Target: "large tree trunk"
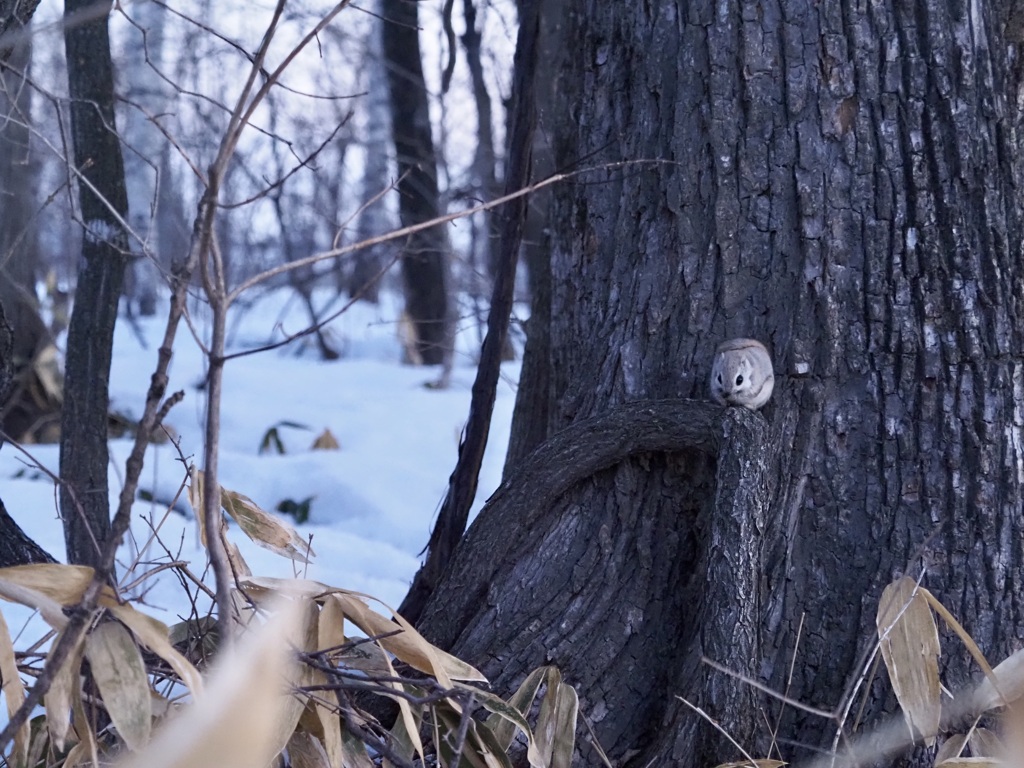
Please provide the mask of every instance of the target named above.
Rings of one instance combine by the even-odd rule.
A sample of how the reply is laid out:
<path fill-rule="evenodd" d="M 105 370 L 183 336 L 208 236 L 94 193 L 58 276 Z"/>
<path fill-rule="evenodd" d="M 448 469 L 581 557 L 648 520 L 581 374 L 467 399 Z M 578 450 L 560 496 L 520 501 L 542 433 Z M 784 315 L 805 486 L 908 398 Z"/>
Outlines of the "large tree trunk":
<path fill-rule="evenodd" d="M 1017 66 L 1003 1 L 971 9 L 927 0 L 914 4 L 859 4 L 625 3 L 573 0 L 564 38 L 579 46 L 560 71 L 555 166 L 660 159 L 588 175 L 586 183 L 556 188 L 552 217 L 548 436 L 568 427 L 577 449 L 540 453 L 510 468 L 507 483 L 472 526 L 420 623 L 425 633 L 475 664 L 505 693 L 537 664 L 556 663 L 580 692 L 581 707 L 612 760 L 694 767 L 741 757 L 734 747 L 676 697 L 701 707 L 756 757 L 766 757 L 780 704 L 701 663 L 702 654 L 821 710 L 845 703 L 872 638 L 880 590 L 897 575 L 925 571 L 924 584 L 954 610 L 991 660 L 1010 654 L 1024 630 L 1019 574 L 1022 560 L 1024 260 L 1019 244 L 1021 179 Z M 715 343 L 735 335 L 761 338 L 775 354 L 776 395 L 762 416 L 653 402 L 647 408 L 674 416 L 663 424 L 633 414 L 651 434 L 642 439 L 621 428 L 617 455 L 587 464 L 589 446 L 626 403 L 681 396 L 703 398 Z M 786 761 L 831 747 L 835 724 L 786 706 L 775 743 Z M 944 683 L 955 690 L 975 672 L 966 654 L 950 645 L 942 658 Z M 894 708 L 887 684 L 874 684 L 867 704 L 869 722 Z M 553 492 L 520 494 L 519 485 L 546 490 L 538 460 L 564 476 Z M 584 740 L 578 763 L 596 764 Z M 700 436 L 684 432 L 703 418 Z"/>
<path fill-rule="evenodd" d="M 436 162 L 419 43 L 417 0 L 381 0 L 383 47 L 388 73 L 391 113 L 391 126 L 400 180 L 398 184 L 400 217 L 403 227 L 437 218 L 440 212 Z M 444 227 L 435 227 L 411 236 L 406 240 L 402 263 L 402 272 L 407 314 L 414 334 L 415 357 L 425 365 L 443 364 L 451 353 L 453 323 L 449 307 L 448 282 L 448 244 Z"/>
<path fill-rule="evenodd" d="M 126 234 L 121 222 L 128 213 L 124 171 L 118 136 L 115 132 L 113 77 L 107 26 L 109 1 L 98 15 L 95 0 L 65 0 L 65 14 L 69 21 L 65 31 L 75 163 L 89 184 L 79 180 L 79 200 L 83 222 L 82 259 L 67 339 L 65 397 L 61 428 L 60 472 L 62 480 L 60 502 L 69 562 L 96 565 L 111 525 L 107 477 L 107 436 L 108 386 L 114 330 L 128 256 Z"/>

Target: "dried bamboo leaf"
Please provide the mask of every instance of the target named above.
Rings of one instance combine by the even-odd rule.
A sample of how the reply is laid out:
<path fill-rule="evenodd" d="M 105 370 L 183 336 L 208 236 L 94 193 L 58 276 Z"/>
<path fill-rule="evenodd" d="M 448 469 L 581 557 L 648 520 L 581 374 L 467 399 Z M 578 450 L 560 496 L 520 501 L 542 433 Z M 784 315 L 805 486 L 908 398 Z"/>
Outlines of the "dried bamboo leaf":
<path fill-rule="evenodd" d="M 950 628 L 956 633 L 984 673 L 987 679 L 1002 686 L 1001 681 L 997 680 L 996 675 L 978 646 L 970 635 L 955 618 L 930 591 L 923 587 L 919 587 L 918 592 L 928 603 L 935 612 L 939 614 Z"/>
<path fill-rule="evenodd" d="M 343 764 L 344 768 L 376 768 L 375 764 L 370 758 L 367 752 L 365 744 L 346 730 L 342 735 L 343 754 Z"/>
<path fill-rule="evenodd" d="M 314 707 L 324 733 L 323 744 L 331 768 L 343 768 L 346 758 L 339 716 L 334 709 L 317 700 Z M 319 616 L 317 650 L 325 650 L 337 647 L 345 643 L 344 626 L 344 616 L 334 601 L 325 601 Z M 323 684 L 327 682 L 326 674 L 318 670 L 314 670 L 314 684 Z"/>
<path fill-rule="evenodd" d="M 1016 702 L 1024 693 L 1024 649 L 1019 649 L 998 664 L 977 687 L 975 694 L 978 708 L 984 711 Z"/>
<path fill-rule="evenodd" d="M 207 548 L 206 522 L 203 513 L 203 502 L 205 473 L 191 464 L 189 470 L 190 482 L 188 488 L 188 499 L 193 511 L 194 517 L 198 527 L 202 546 Z"/>
<path fill-rule="evenodd" d="M 421 762 L 425 763 L 425 757 L 423 745 L 419 735 L 419 729 L 422 721 L 421 706 L 414 707 L 405 697 L 397 695 L 393 698 L 398 704 L 401 718 L 406 734 Z M 387 686 L 399 692 L 404 690 L 401 683 L 391 683 Z M 393 678 L 398 676 L 388 660 L 389 676 Z"/>
<path fill-rule="evenodd" d="M 310 734 L 297 731 L 292 736 L 287 745 L 290 764 L 292 768 L 336 768 L 329 762 L 327 754 L 321 742 Z"/>
<path fill-rule="evenodd" d="M 887 586 L 882 594 L 876 619 L 883 660 L 887 668 L 894 691 L 909 725 L 929 745 L 934 743 L 941 713 L 940 686 L 938 671 L 939 642 L 936 624 L 927 599 L 917 588 L 915 581 L 908 577 L 903 577 Z"/>
<path fill-rule="evenodd" d="M 575 690 L 562 682 L 561 673 L 556 667 L 547 667 L 545 675 L 546 692 L 539 709 L 535 733 L 535 747 L 528 750 L 528 759 L 534 768 L 568 768 L 571 764 L 574 745 L 578 701 Z"/>
<path fill-rule="evenodd" d="M 467 763 L 473 768 L 512 768 L 512 764 L 504 750 L 499 749 L 493 734 L 485 727 L 478 727 L 478 723 L 470 717 L 466 730 L 466 736 L 462 747 L 460 764 Z M 442 759 L 441 764 L 454 766 L 454 741 L 461 727 L 463 714 L 450 703 L 438 703 L 434 708 L 438 728 L 434 739 Z"/>
<path fill-rule="evenodd" d="M 452 680 L 486 682 L 486 678 L 472 666 L 432 645 L 398 614 L 392 611 L 395 621 L 391 621 L 369 608 L 359 595 L 338 590 L 331 596 L 338 601 L 345 616 L 370 637 L 382 636 L 378 642 L 383 648 L 419 671 L 433 675 L 446 689 L 453 686 Z M 403 631 L 393 634 L 398 627 Z"/>
<path fill-rule="evenodd" d="M 166 661 L 194 695 L 199 695 L 203 689 L 203 681 L 198 671 L 185 657 L 172 646 L 169 640 L 169 630 L 163 623 L 149 616 L 136 611 L 131 605 L 114 605 L 109 607 L 110 612 L 133 632 L 137 640 Z"/>
<path fill-rule="evenodd" d="M 950 759 L 957 758 L 962 754 L 967 742 L 967 734 L 954 734 L 949 736 L 936 752 L 934 763 L 936 766 L 945 761 Z"/>
<path fill-rule="evenodd" d="M 286 629 L 290 645 L 278 683 L 280 691 L 284 694 L 284 700 L 278 707 L 279 711 L 274 720 L 267 736 L 272 754 L 279 754 L 286 746 L 294 732 L 308 700 L 308 695 L 295 692 L 311 684 L 314 670 L 299 661 L 290 651 L 292 647 L 307 652 L 315 652 L 317 641 L 317 608 L 311 599 L 302 599 L 288 606 L 286 618 L 292 624 Z"/>
<path fill-rule="evenodd" d="M 72 721 L 79 743 L 75 746 L 80 747 L 85 760 L 80 761 L 83 765 L 87 764 L 93 768 L 99 765 L 98 758 L 97 740 L 92 728 L 92 721 L 86 714 L 81 684 L 82 680 L 81 675 L 75 675 L 73 679 L 72 704 Z M 65 765 L 72 765 L 69 761 Z"/>
<path fill-rule="evenodd" d="M 302 539 L 294 529 L 263 510 L 250 498 L 239 493 L 221 488 L 221 499 L 223 507 L 238 524 L 242 531 L 255 543 L 280 555 L 302 563 L 310 563 L 308 556 L 315 555 L 308 543 Z"/>
<path fill-rule="evenodd" d="M 250 768 L 269 765 L 282 746 L 276 743 L 277 721 L 288 714 L 295 699 L 282 685 L 283 680 L 293 679 L 287 667 L 298 664 L 290 648 L 302 642 L 301 606 L 286 605 L 279 608 L 265 626 L 250 632 L 238 646 L 222 653 L 216 661 L 204 695 L 157 731 L 148 747 L 118 764 L 123 768 Z"/>
<path fill-rule="evenodd" d="M 67 623 L 67 617 L 62 610 L 64 606 L 74 605 L 80 602 L 93 577 L 94 569 L 84 566 L 47 563 L 0 568 L 0 597 L 39 610 L 45 621 L 55 629 L 62 629 Z M 117 604 L 113 592 L 105 587 L 100 597 L 100 605 Z"/>
<path fill-rule="evenodd" d="M 970 740 L 970 745 L 972 756 L 978 757 L 999 758 L 1006 754 L 1006 749 L 999 736 L 994 732 L 986 728 L 977 728 L 971 733 Z"/>
<path fill-rule="evenodd" d="M 479 702 L 492 714 L 484 723 L 492 732 L 504 751 L 511 745 L 517 726 L 527 737 L 530 743 L 535 738 L 525 716 L 529 711 L 547 672 L 547 667 L 539 667 L 529 674 L 510 699 L 506 702 L 494 695 L 484 692 L 478 692 Z"/>
<path fill-rule="evenodd" d="M 71 725 L 70 715 L 78 686 L 79 673 L 82 656 L 82 645 L 81 640 L 72 650 L 54 677 L 51 685 L 44 697 L 44 705 L 46 712 L 46 724 L 51 741 L 59 753 L 64 750 Z M 60 634 L 51 647 L 51 652 L 59 644 Z"/>
<path fill-rule="evenodd" d="M 294 596 L 305 595 L 326 599 L 331 596 L 338 600 L 344 616 L 369 636 L 390 635 L 378 641 L 386 650 L 418 670 L 433 675 L 444 685 L 451 687 L 451 680 L 486 682 L 486 678 L 474 667 L 429 643 L 403 618 L 387 605 L 364 593 L 336 588 L 311 580 L 253 577 L 239 579 L 239 583 L 251 597 L 258 600 L 267 596 L 277 594 Z M 373 600 L 389 611 L 394 618 L 394 622 L 370 609 L 366 600 Z"/>
<path fill-rule="evenodd" d="M 311 446 L 312 450 L 339 450 L 341 445 L 329 429 L 325 429 L 315 440 Z"/>
<path fill-rule="evenodd" d="M 15 653 L 7 624 L 1 612 L 0 615 L 0 678 L 7 708 L 8 718 L 19 709 L 25 698 L 25 689 L 17 668 Z M 13 745 L 9 760 L 14 766 L 27 766 L 31 734 L 30 723 L 26 720 L 15 733 Z"/>
<path fill-rule="evenodd" d="M 152 708 L 148 678 L 142 656 L 132 636 L 124 626 L 114 621 L 105 621 L 98 626 L 86 637 L 85 654 L 90 663 L 92 673 L 112 722 L 130 750 L 140 750 L 149 742 L 152 722 Z"/>

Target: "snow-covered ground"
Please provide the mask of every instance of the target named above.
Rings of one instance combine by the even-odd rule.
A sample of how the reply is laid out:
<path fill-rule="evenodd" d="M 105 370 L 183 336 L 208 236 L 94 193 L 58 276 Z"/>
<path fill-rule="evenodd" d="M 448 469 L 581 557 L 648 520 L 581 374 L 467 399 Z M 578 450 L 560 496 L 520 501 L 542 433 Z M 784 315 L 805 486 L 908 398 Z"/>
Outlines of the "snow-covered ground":
<path fill-rule="evenodd" d="M 404 596 L 456 460 L 459 436 L 468 412 L 477 351 L 478 329 L 468 321 L 463 324 L 450 388 L 443 390 L 429 388 L 439 371 L 400 365 L 401 349 L 397 335 L 398 301 L 386 298 L 379 307 L 358 303 L 330 326 L 330 338 L 343 357 L 335 362 L 321 362 L 311 340 L 231 360 L 226 366 L 221 439 L 221 485 L 246 495 L 269 512 L 288 499 L 298 503 L 311 497 L 309 521 L 296 527 L 301 537 L 311 537 L 316 556 L 302 575 L 331 585 L 366 592 L 395 607 Z M 169 559 L 163 547 L 151 541 L 151 521 L 165 547 L 199 575 L 207 566 L 184 491 L 174 511 L 167 508 L 185 478 L 185 468 L 172 444 L 150 447 L 140 487 L 156 500 L 136 502 L 131 539 L 121 548 L 120 563 L 131 564 L 142 547 L 141 564 Z M 64 548 L 53 482 L 12 445 L 0 449 L 0 498 L 24 530 L 56 557 L 63 558 Z M 138 418 L 165 325 L 164 316 L 138 320 L 138 335 L 122 317 L 117 327 L 111 383 L 112 409 Z M 184 390 L 185 398 L 166 419 L 180 437 L 181 453 L 202 466 L 204 357 L 185 325 L 180 326 L 168 391 Z M 250 307 L 236 309 L 229 323 L 231 352 L 252 348 L 304 328 L 308 319 L 300 302 L 284 289 L 268 293 Z M 518 362 L 504 367 L 476 509 L 498 485 L 508 439 Z M 138 586 L 139 608 L 170 624 L 189 611 L 180 584 L 165 573 Z M 291 576 L 299 566 L 248 541 L 235 525 L 229 533 L 256 575 Z M 112 504 L 116 502 L 131 441 L 119 438 L 110 442 L 110 484 Z M 33 459 L 57 474 L 57 445 L 26 446 Z M 0 602 L 13 634 L 17 634 L 29 611 Z M 264 437 L 275 425 L 286 452 L 259 452 Z M 326 429 L 340 442 L 340 450 L 311 450 L 312 442 Z M 138 565 L 133 578 L 154 566 Z"/>

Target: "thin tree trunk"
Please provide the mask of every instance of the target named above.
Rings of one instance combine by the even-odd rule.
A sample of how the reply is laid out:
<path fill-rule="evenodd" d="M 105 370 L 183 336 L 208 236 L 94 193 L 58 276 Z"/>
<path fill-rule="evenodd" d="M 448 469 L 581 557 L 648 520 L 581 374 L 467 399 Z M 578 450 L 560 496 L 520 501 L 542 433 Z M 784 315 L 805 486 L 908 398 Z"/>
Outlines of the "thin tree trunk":
<path fill-rule="evenodd" d="M 516 269 L 528 199 L 521 197 L 505 206 L 502 212 L 498 271 L 494 274 L 494 287 L 486 335 L 482 347 L 464 439 L 460 443 L 458 461 L 450 479 L 448 491 L 431 534 L 426 561 L 415 577 L 409 592 L 399 610 L 410 622 L 415 622 L 442 574 L 449 565 L 455 549 L 465 530 L 470 509 L 475 499 L 480 468 L 487 444 L 501 362 L 513 301 Z M 506 194 L 526 187 L 530 182 L 532 137 L 535 125 L 534 97 L 537 57 L 534 43 L 537 36 L 539 12 L 534 2 L 521 17 L 513 79 L 515 106 L 506 183 Z"/>
<path fill-rule="evenodd" d="M 400 180 L 398 185 L 400 218 L 403 227 L 436 218 L 440 212 L 436 162 L 430 123 L 426 87 L 424 82 L 418 32 L 418 4 L 413 0 L 380 0 L 384 19 L 383 45 L 389 80 L 392 132 Z M 449 310 L 448 281 L 448 243 L 444 228 L 435 227 L 409 237 L 406 242 L 402 262 L 402 272 L 407 314 L 415 335 L 415 349 L 424 364 L 433 365 L 442 364 L 451 355 L 452 321 Z"/>
<path fill-rule="evenodd" d="M 121 223 L 128 212 L 122 157 L 115 125 L 112 65 L 107 24 L 110 2 L 97 3 L 92 0 L 65 0 L 65 18 L 69 21 L 65 31 L 71 103 L 71 120 L 75 163 L 84 178 L 79 180 L 79 202 L 83 221 L 82 258 L 68 333 L 66 359 L 65 403 L 62 418 L 60 472 L 62 479 L 60 502 L 69 562 L 96 565 L 111 522 L 107 478 L 107 432 L 108 386 L 114 330 L 127 260 L 127 237 Z"/>
<path fill-rule="evenodd" d="M 384 24 L 373 28 L 368 36 L 365 68 L 366 110 L 365 161 L 361 180 L 360 203 L 364 203 L 381 194 L 389 185 L 390 156 L 387 148 L 392 132 L 389 108 L 390 91 L 383 49 Z M 351 267 L 341 271 L 346 276 L 344 288 L 350 296 L 358 296 L 367 301 L 377 303 L 379 290 L 379 272 L 384 267 L 389 244 L 362 249 L 350 255 Z M 383 198 L 361 212 L 358 218 L 356 234 L 357 242 L 393 230 L 392 219 Z M 380 11 L 381 0 L 372 0 L 369 10 L 375 13 Z"/>

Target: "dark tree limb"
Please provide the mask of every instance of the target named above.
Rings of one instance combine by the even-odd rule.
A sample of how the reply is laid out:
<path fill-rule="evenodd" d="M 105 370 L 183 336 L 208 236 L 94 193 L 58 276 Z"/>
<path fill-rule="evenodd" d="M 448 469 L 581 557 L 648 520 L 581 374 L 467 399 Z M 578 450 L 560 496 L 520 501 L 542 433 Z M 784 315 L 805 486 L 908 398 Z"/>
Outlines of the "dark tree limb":
<path fill-rule="evenodd" d="M 56 563 L 55 559 L 28 536 L 24 532 L 7 511 L 2 499 L 0 499 L 0 567 L 5 567 L 37 563 Z"/>
<path fill-rule="evenodd" d="M 521 668 L 509 669 L 501 640 L 494 644 L 493 627 L 519 623 L 513 631 L 524 648 L 544 649 L 545 656 L 515 663 L 555 663 L 565 667 L 567 679 L 588 691 L 593 685 L 595 649 L 582 650 L 595 635 L 588 622 L 602 622 L 604 609 L 615 611 L 628 603 L 638 616 L 665 616 L 665 621 L 639 621 L 632 640 L 610 641 L 605 649 L 611 656 L 627 657 L 638 648 L 662 648 L 666 632 L 679 634 L 670 652 L 642 673 L 658 681 L 643 723 L 666 718 L 691 736 L 709 755 L 720 747 L 720 735 L 672 696 L 677 693 L 702 708 L 744 743 L 753 744 L 765 730 L 757 715 L 761 694 L 735 678 L 716 673 L 701 662 L 702 657 L 728 659 L 740 673 L 757 678 L 760 663 L 759 630 L 764 601 L 762 553 L 766 551 L 766 515 L 775 490 L 772 469 L 775 458 L 764 418 L 741 409 L 726 409 L 690 399 L 630 402 L 557 433 L 520 464 L 491 498 L 469 530 L 420 619 L 419 629 L 432 641 L 479 666 L 499 692 L 516 685 Z M 614 475 L 615 468 L 630 462 L 648 465 L 658 456 L 693 456 L 679 482 L 689 484 L 692 503 L 669 512 L 676 528 L 666 528 L 656 499 L 636 498 L 630 487 L 614 488 L 624 510 L 604 518 L 564 503 L 576 486 L 612 476 L 625 483 L 627 475 Z M 678 581 L 657 582 L 633 595 L 623 569 L 649 574 L 659 569 L 646 561 L 653 556 L 677 560 Z M 566 601 L 552 613 L 520 620 L 522 592 L 533 593 L 534 605 Z M 672 728 L 664 738 L 650 741 L 651 754 L 670 754 L 675 744 Z M 677 544 L 645 543 L 645 527 L 656 540 L 671 536 Z M 588 605 L 582 614 L 573 606 Z"/>
<path fill-rule="evenodd" d="M 1 498 L 0 500 L 0 567 L 32 563 L 55 562 L 54 558 L 27 536 L 8 513 Z M 0 304 L 0 409 L 2 409 L 13 382 L 14 372 L 13 350 L 14 346 L 13 331 L 6 318 L 2 304 Z M 0 435 L 0 448 L 4 444 Z"/>
<path fill-rule="evenodd" d="M 514 560 L 519 550 L 532 544 L 531 529 L 548 514 L 557 500 L 576 484 L 639 453 L 696 451 L 713 456 L 717 452 L 720 440 L 718 426 L 722 408 L 709 403 L 687 400 L 629 402 L 597 417 L 577 422 L 550 438 L 522 462 L 491 497 L 459 545 L 459 557 L 452 562 L 423 613 L 421 624 L 429 629 L 431 639 L 445 649 L 454 646 L 470 612 L 475 609 L 500 565 Z"/>
<path fill-rule="evenodd" d="M 504 206 L 500 224 L 498 267 L 496 271 L 486 334 L 473 387 L 469 417 L 455 469 L 450 478 L 448 492 L 430 538 L 427 557 L 399 610 L 404 617 L 415 624 L 442 574 L 465 530 L 469 512 L 476 494 L 479 472 L 487 442 L 499 376 L 501 359 L 513 303 L 516 267 L 528 200 L 524 194 Z M 535 122 L 533 91 L 539 18 L 537 2 L 525 3 L 521 17 L 515 57 L 513 90 L 515 107 L 506 178 L 506 194 L 525 188 L 530 180 L 532 138 Z"/>
<path fill-rule="evenodd" d="M 418 3 L 405 0 L 381 0 L 381 9 L 385 22 L 382 31 L 383 50 L 388 73 L 392 134 L 398 170 L 399 213 L 403 227 L 438 218 L 440 211 L 436 157 L 431 133 L 427 94 L 423 76 L 418 27 Z M 448 244 L 446 230 L 439 226 L 409 235 L 401 265 L 407 315 L 414 331 L 413 359 L 428 365 L 443 364 L 450 353 L 452 323 L 450 314 L 448 290 Z"/>
<path fill-rule="evenodd" d="M 10 33 L 12 38 L 16 38 L 18 33 L 22 33 L 29 24 L 34 13 L 41 0 L 0 0 L 0 62 L 6 62 L 10 55 L 18 39 L 5 40 L 4 37 Z"/>
<path fill-rule="evenodd" d="M 6 317 L 2 303 L 0 303 L 0 411 L 6 402 L 9 391 L 13 383 L 14 373 L 14 341 L 13 330 Z M 0 446 L 2 446 L 2 439 L 0 439 Z"/>
<path fill-rule="evenodd" d="M 61 507 L 69 562 L 99 566 L 103 543 L 110 530 L 110 507 L 107 480 L 107 441 L 108 385 L 115 323 L 128 259 L 127 237 L 123 224 L 128 208 L 121 148 L 115 129 L 113 72 L 107 23 L 110 3 L 91 0 L 65 0 L 65 16 L 69 19 L 65 30 L 75 163 L 80 167 L 79 200 L 84 225 L 82 259 L 67 340 L 65 393 L 60 442 Z M 77 15 L 100 10 L 105 11 L 86 18 Z"/>

